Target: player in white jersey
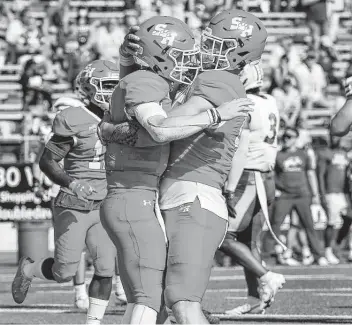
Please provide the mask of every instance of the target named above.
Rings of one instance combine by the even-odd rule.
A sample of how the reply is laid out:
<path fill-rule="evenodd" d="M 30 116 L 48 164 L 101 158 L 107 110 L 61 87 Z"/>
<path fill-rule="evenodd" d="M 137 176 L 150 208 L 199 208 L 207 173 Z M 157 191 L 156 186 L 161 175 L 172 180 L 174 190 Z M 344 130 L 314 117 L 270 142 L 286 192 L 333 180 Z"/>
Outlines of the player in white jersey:
<path fill-rule="evenodd" d="M 239 315 L 247 313 L 263 313 L 273 300 L 275 295 L 285 282 L 283 275 L 268 271 L 263 265 L 257 245 L 265 218 L 270 229 L 270 223 L 268 219 L 268 207 L 274 199 L 275 193 L 275 185 L 273 172 L 277 151 L 277 140 L 279 117 L 276 101 L 272 96 L 259 92 L 263 82 L 263 72 L 258 62 L 246 66 L 241 76 L 247 95 L 254 103 L 254 111 L 250 113 L 249 128 L 250 132 L 248 150 L 243 152 L 237 151 L 233 161 L 233 165 L 226 184 L 225 191 L 229 214 L 229 227 L 224 241 L 220 249 L 244 267 L 246 280 L 248 288 L 248 299 L 247 303 L 225 312 L 231 315 Z"/>
<path fill-rule="evenodd" d="M 348 69 L 346 73 L 346 77 L 344 81 L 346 97 L 346 102 L 333 118 L 331 122 L 330 131 L 331 135 L 338 136 L 344 136 L 349 132 L 352 125 L 352 63 Z"/>

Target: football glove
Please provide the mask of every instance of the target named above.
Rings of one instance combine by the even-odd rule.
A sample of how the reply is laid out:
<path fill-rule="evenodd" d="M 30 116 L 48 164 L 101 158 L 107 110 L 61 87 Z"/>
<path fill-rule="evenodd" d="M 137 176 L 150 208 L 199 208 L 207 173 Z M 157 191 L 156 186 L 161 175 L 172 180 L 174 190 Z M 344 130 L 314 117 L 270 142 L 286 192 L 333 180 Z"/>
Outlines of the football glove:
<path fill-rule="evenodd" d="M 86 202 L 87 202 L 87 198 L 93 193 L 94 193 L 98 192 L 90 185 L 85 181 L 77 180 L 75 180 L 70 183 L 69 188 L 78 198 Z"/>
<path fill-rule="evenodd" d="M 39 180 L 35 180 L 33 188 L 34 195 L 38 198 L 42 199 L 44 195 L 45 190 L 44 189 L 42 185 L 43 184 L 40 184 Z"/>
<path fill-rule="evenodd" d="M 226 200 L 227 205 L 228 213 L 231 218 L 236 218 L 236 212 L 235 207 L 237 202 L 236 201 L 235 192 L 233 191 L 225 191 L 223 194 Z"/>
<path fill-rule="evenodd" d="M 127 34 L 125 35 L 124 40 L 120 48 L 120 55 L 125 58 L 129 58 L 134 55 L 135 55 L 140 51 L 142 50 L 141 46 L 138 44 L 140 40 L 140 38 L 133 34 L 139 30 L 139 26 L 131 26 Z"/>

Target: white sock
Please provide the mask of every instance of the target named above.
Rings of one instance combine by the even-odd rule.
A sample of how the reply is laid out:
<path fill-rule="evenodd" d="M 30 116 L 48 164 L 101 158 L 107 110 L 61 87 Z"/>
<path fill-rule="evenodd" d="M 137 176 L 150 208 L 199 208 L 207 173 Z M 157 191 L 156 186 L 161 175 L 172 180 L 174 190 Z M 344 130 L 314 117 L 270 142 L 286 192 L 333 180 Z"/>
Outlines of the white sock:
<path fill-rule="evenodd" d="M 333 247 L 326 247 L 325 250 L 325 252 L 329 254 L 329 253 L 333 253 L 332 248 Z"/>
<path fill-rule="evenodd" d="M 120 294 L 124 292 L 123 286 L 121 280 L 120 276 L 118 274 L 116 277 L 115 292 L 118 294 Z"/>
<path fill-rule="evenodd" d="M 124 314 L 120 324 L 130 324 L 131 322 L 132 313 L 135 305 L 134 303 L 128 303 Z"/>
<path fill-rule="evenodd" d="M 85 283 L 78 285 L 74 285 L 75 297 L 78 298 L 83 298 L 88 296 L 86 289 L 86 284 Z"/>
<path fill-rule="evenodd" d="M 306 246 L 302 248 L 302 256 L 305 257 L 309 257 L 311 256 L 311 252 L 309 247 Z"/>
<path fill-rule="evenodd" d="M 87 319 L 86 324 L 95 324 L 93 325 L 99 324 L 102 319 L 104 315 L 109 302 L 108 300 L 103 300 L 95 298 L 89 297 L 89 308 L 87 314 Z"/>
<path fill-rule="evenodd" d="M 35 277 L 45 280 L 49 280 L 43 275 L 42 271 L 42 267 L 43 261 L 46 259 L 41 259 L 41 260 L 33 262 L 34 263 L 29 263 L 24 266 L 24 274 L 28 277 L 30 278 Z"/>
<path fill-rule="evenodd" d="M 132 314 L 130 324 L 156 324 L 157 314 L 157 312 L 153 309 L 144 305 L 139 304 L 135 304 Z"/>

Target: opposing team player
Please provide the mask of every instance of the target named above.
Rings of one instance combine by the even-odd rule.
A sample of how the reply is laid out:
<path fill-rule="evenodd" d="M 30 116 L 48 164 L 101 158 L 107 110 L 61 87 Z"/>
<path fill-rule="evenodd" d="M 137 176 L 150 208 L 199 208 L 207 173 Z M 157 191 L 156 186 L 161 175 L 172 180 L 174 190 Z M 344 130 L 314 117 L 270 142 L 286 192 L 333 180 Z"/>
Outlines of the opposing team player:
<path fill-rule="evenodd" d="M 70 281 L 75 274 L 77 270 L 81 254 L 86 244 L 92 256 L 95 272 L 89 288 L 89 307 L 87 317 L 87 324 L 99 324 L 105 312 L 110 296 L 115 266 L 116 249 L 101 224 L 99 213 L 100 205 L 106 194 L 106 179 L 104 167 L 104 149 L 97 135 L 97 126 L 104 113 L 109 107 L 109 101 L 113 90 L 119 81 L 119 72 L 115 64 L 109 61 L 97 60 L 86 66 L 78 75 L 76 81 L 77 92 L 80 99 L 75 105 L 67 108 L 56 115 L 52 126 L 53 135 L 46 145 L 45 150 L 40 161 L 40 166 L 43 172 L 55 183 L 61 186 L 61 190 L 55 200 L 54 209 L 54 225 L 55 247 L 54 258 L 47 258 L 35 262 L 26 256 L 22 258 L 12 285 L 12 292 L 14 300 L 18 303 L 22 303 L 25 299 L 33 278 L 53 280 L 59 283 Z M 60 167 L 59 162 L 63 159 L 64 167 Z"/>
<path fill-rule="evenodd" d="M 346 77 L 344 81 L 346 97 L 346 101 L 342 108 L 338 112 L 332 119 L 330 127 L 330 131 L 332 135 L 339 136 L 343 136 L 347 134 L 350 130 L 352 123 L 352 63 L 346 73 Z"/>
<path fill-rule="evenodd" d="M 121 80 L 112 97 L 111 106 L 112 122 L 119 123 L 130 117 L 139 122 L 135 127 L 139 134 L 127 138 L 119 143 L 107 143 L 106 163 L 108 186 L 109 191 L 102 207 L 102 222 L 119 251 L 119 265 L 129 304 L 123 322 L 154 323 L 162 305 L 163 287 L 163 276 L 166 258 L 165 238 L 160 224 L 163 225 L 161 215 L 158 223 L 158 196 L 159 180 L 166 167 L 169 156 L 169 146 L 163 143 L 186 137 L 201 131 L 205 128 L 236 117 L 245 118 L 251 102 L 244 98 L 230 104 L 226 104 L 216 109 L 201 97 L 193 97 L 178 110 L 178 115 L 172 116 L 170 94 L 180 84 L 190 85 L 196 77 L 199 69 L 197 62 L 198 51 L 192 33 L 187 25 L 177 19 L 169 17 L 153 17 L 142 24 L 136 33 L 140 40 L 141 51 L 137 53 L 137 61 L 143 65 L 143 69 L 130 74 Z M 235 94 L 227 100 L 240 97 Z M 194 112 L 193 106 L 200 110 Z"/>
<path fill-rule="evenodd" d="M 263 72 L 259 63 L 246 66 L 241 74 L 241 79 L 245 87 L 248 96 L 254 103 L 254 111 L 249 113 L 250 118 L 249 125 L 250 132 L 248 149 L 245 156 L 238 150 L 233 160 L 233 167 L 226 182 L 225 191 L 229 213 L 229 227 L 223 243 L 220 249 L 243 266 L 248 289 L 248 299 L 247 303 L 225 312 L 230 315 L 238 315 L 246 313 L 262 313 L 269 305 L 278 290 L 286 282 L 282 275 L 268 271 L 262 264 L 261 256 L 258 250 L 258 245 L 264 220 L 262 209 L 268 223 L 268 206 L 274 200 L 275 190 L 275 184 L 273 172 L 277 151 L 277 138 L 279 126 L 279 114 L 275 99 L 270 95 L 260 92 L 263 81 Z M 241 174 L 242 166 L 245 167 Z"/>
<path fill-rule="evenodd" d="M 347 169 L 350 162 L 347 155 L 347 152 L 343 145 L 344 144 L 342 139 L 335 136 L 330 136 L 330 148 L 323 149 L 319 153 L 317 161 L 318 177 L 321 200 L 322 205 L 327 214 L 328 222 L 325 232 L 325 256 L 330 264 L 338 264 L 339 260 L 335 255 L 333 251 L 333 247 L 335 243 L 337 231 L 336 230 L 343 216 L 346 218 L 347 213 L 350 208 L 348 193 L 347 174 Z"/>

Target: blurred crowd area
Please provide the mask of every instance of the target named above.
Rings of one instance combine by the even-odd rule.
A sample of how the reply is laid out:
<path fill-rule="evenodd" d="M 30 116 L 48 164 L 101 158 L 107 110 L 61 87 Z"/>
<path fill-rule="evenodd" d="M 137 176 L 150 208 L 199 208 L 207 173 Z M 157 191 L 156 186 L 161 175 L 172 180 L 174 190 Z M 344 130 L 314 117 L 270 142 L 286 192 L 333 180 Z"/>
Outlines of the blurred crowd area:
<path fill-rule="evenodd" d="M 351 12 L 352 2 L 348 0 L 160 0 L 126 0 L 88 1 L 64 0 L 54 1 L 40 0 L 5 0 L 0 3 L 0 137 L 3 154 L 0 159 L 4 161 L 33 160 L 33 138 L 49 128 L 52 103 L 61 96 L 73 96 L 74 80 L 81 68 L 94 59 L 105 59 L 119 62 L 118 49 L 128 28 L 154 15 L 170 15 L 186 21 L 199 39 L 201 30 L 211 17 L 221 10 L 236 7 L 257 13 L 266 25 L 270 36 L 263 59 L 266 80 L 264 88 L 277 99 L 281 116 L 281 126 L 296 126 L 307 130 L 314 136 L 326 136 L 325 130 L 330 117 L 343 102 L 341 81 L 351 61 L 352 27 Z"/>
<path fill-rule="evenodd" d="M 352 53 L 351 48 L 351 0 L 327 0 L 242 0 L 156 0 L 87 1 L 63 0 L 56 1 L 16 0 L 0 2 L 0 112 L 23 112 L 22 118 L 14 119 L 2 117 L 0 123 L 0 131 L 3 143 L 17 135 L 16 141 L 22 142 L 21 136 L 37 135 L 48 129 L 52 104 L 59 96 L 74 96 L 74 79 L 81 68 L 94 59 L 103 59 L 119 61 L 118 50 L 129 27 L 139 23 L 153 15 L 170 15 L 186 21 L 199 38 L 201 30 L 213 15 L 222 10 L 235 7 L 258 13 L 266 24 L 269 32 L 267 50 L 263 58 L 266 80 L 264 88 L 276 98 L 279 106 L 281 118 L 281 126 L 296 126 L 307 130 L 327 126 L 328 117 L 343 103 L 341 81 L 350 62 Z M 2 159 L 18 160 L 34 158 L 25 156 L 23 146 L 15 146 L 19 152 L 16 157 L 9 151 L 10 158 L 5 155 Z M 312 112 L 315 118 L 311 119 Z"/>
<path fill-rule="evenodd" d="M 317 151 L 328 146 L 329 133 L 328 128 L 330 117 L 344 104 L 342 81 L 352 61 L 352 0 L 162 0 L 88 0 L 84 1 L 70 0 L 49 1 L 43 0 L 14 1 L 2 0 L 0 4 L 0 163 L 34 162 L 46 137 L 50 132 L 53 117 L 52 104 L 60 97 L 74 96 L 74 80 L 79 71 L 89 62 L 96 59 L 112 60 L 119 64 L 119 48 L 129 27 L 137 24 L 154 15 L 169 15 L 186 21 L 199 39 L 201 30 L 217 12 L 234 7 L 253 12 L 261 18 L 267 28 L 269 35 L 262 63 L 265 74 L 265 81 L 263 89 L 275 97 L 279 108 L 281 132 L 288 126 L 299 130 L 298 147 Z M 352 244 L 351 240 L 351 261 L 352 257 Z"/>

